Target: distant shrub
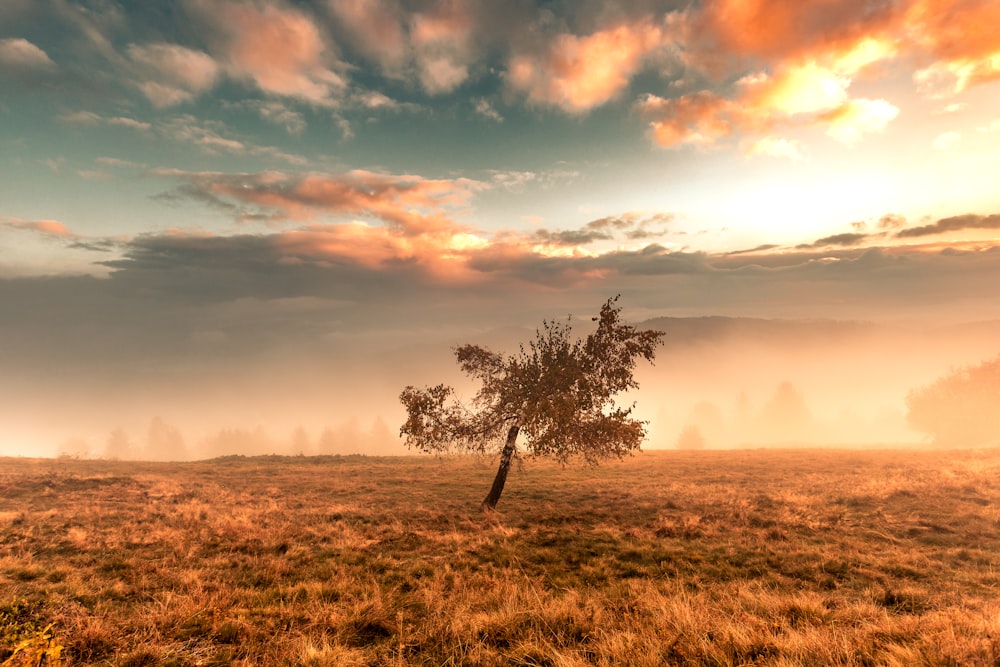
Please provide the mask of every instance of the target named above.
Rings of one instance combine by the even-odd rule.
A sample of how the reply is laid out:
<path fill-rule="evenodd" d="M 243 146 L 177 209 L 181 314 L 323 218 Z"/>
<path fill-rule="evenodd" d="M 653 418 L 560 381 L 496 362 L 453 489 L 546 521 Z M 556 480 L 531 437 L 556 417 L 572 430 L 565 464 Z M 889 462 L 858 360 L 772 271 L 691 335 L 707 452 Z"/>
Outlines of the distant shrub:
<path fill-rule="evenodd" d="M 800 391 L 790 382 L 784 381 L 777 388 L 774 394 L 763 406 L 757 423 L 762 430 L 761 434 L 768 440 L 783 441 L 799 440 L 807 434 L 811 418 L 810 412 Z"/>
<path fill-rule="evenodd" d="M 937 444 L 971 446 L 1000 440 L 1000 355 L 996 358 L 978 365 L 960 368 L 926 386 L 911 391 L 906 398 L 908 410 L 907 419 L 913 427 L 930 435 Z"/>
<path fill-rule="evenodd" d="M 676 444 L 677 449 L 686 450 L 693 450 L 704 449 L 706 446 L 706 441 L 697 425 L 687 425 L 681 432 L 678 437 Z"/>

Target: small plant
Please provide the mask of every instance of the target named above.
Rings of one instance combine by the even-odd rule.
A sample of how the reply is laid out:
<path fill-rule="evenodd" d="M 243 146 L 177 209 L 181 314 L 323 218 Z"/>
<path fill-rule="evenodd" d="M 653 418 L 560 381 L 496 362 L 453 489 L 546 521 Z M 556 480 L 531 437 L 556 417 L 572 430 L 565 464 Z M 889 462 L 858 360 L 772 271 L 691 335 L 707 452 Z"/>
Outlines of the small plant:
<path fill-rule="evenodd" d="M 63 646 L 56 640 L 52 631 L 53 623 L 42 626 L 40 621 L 41 603 L 16 598 L 0 607 L 0 660 L 0 667 L 55 667 L 62 664 L 61 657 Z"/>

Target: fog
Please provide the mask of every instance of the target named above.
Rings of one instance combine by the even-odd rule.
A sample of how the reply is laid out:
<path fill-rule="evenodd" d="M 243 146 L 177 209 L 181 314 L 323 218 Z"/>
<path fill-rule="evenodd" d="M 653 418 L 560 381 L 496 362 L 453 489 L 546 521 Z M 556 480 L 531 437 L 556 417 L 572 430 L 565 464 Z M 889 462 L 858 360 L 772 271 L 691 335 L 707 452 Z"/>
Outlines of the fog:
<path fill-rule="evenodd" d="M 851 322 L 697 319 L 673 322 L 681 340 L 668 344 L 655 369 L 640 372 L 643 387 L 640 411 L 650 422 L 649 447 L 676 447 L 682 431 L 696 429 L 707 447 L 782 446 L 887 446 L 927 444 L 927 437 L 907 424 L 905 397 L 912 389 L 929 384 L 953 369 L 997 356 L 997 323 L 946 327 L 890 326 Z M 671 322 L 658 323 L 669 332 Z"/>
<path fill-rule="evenodd" d="M 235 455 L 406 454 L 397 434 L 404 415 L 396 397 L 404 386 L 451 383 L 467 398 L 476 390 L 460 374 L 450 352 L 454 345 L 472 341 L 499 351 L 512 351 L 534 334 L 531 328 L 507 328 L 478 331 L 427 327 L 417 332 L 323 336 L 309 343 L 276 340 L 248 351 L 223 339 L 198 341 L 205 349 L 180 361 L 95 365 L 79 359 L 35 373 L 32 367 L 13 368 L 2 385 L 5 413 L 0 432 L 0 454 L 11 456 L 67 456 L 173 460 Z M 955 368 L 997 356 L 1000 322 L 944 326 L 711 317 L 654 319 L 641 324 L 668 333 L 653 367 L 639 366 L 640 389 L 621 398 L 636 403 L 635 415 L 650 422 L 644 448 L 802 446 L 898 446 L 927 444 L 927 437 L 907 426 L 905 399 L 908 392 L 933 381 Z M 589 322 L 574 323 L 574 334 L 585 335 Z"/>

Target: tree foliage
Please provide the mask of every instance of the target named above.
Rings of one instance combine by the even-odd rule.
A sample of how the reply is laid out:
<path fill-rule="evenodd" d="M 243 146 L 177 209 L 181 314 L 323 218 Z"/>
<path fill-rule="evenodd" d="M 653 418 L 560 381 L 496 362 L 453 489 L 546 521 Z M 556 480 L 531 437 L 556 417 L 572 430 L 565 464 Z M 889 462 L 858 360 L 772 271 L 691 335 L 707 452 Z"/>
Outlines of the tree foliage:
<path fill-rule="evenodd" d="M 929 385 L 911 391 L 906 398 L 908 410 L 907 418 L 912 426 L 932 436 L 937 444 L 953 446 L 972 446 L 1000 440 L 1000 357 L 974 366 L 963 367 L 952 372 Z"/>
<path fill-rule="evenodd" d="M 461 451 L 485 454 L 500 453 L 509 457 L 518 433 L 523 434 L 527 453 L 550 457 L 563 462 L 578 456 L 591 464 L 610 457 L 621 457 L 639 447 L 645 435 L 645 423 L 630 416 L 634 405 L 623 407 L 616 404 L 615 395 L 639 387 L 633 375 L 639 358 L 651 362 L 664 334 L 654 330 L 640 330 L 621 322 L 617 298 L 607 300 L 595 319 L 598 328 L 584 339 L 572 338 L 570 323 L 544 321 L 535 338 L 513 355 L 504 356 L 477 345 L 464 345 L 455 349 L 456 360 L 465 373 L 480 383 L 480 388 L 467 405 L 459 401 L 452 387 L 441 384 L 423 389 L 407 386 L 399 397 L 407 412 L 407 419 L 399 431 L 407 446 L 427 452 Z"/>

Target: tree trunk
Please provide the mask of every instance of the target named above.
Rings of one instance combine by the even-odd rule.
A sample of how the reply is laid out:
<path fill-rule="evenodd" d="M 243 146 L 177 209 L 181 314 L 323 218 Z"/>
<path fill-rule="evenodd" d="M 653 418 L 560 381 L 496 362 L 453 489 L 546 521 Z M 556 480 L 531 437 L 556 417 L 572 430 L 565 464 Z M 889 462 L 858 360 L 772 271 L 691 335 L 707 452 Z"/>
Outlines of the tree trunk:
<path fill-rule="evenodd" d="M 515 444 L 520 426 L 516 424 L 509 429 L 506 443 L 501 453 L 500 464 L 490 491 L 482 503 L 481 508 L 484 512 L 494 510 L 499 500 L 505 485 L 506 480 L 515 449 Z"/>

